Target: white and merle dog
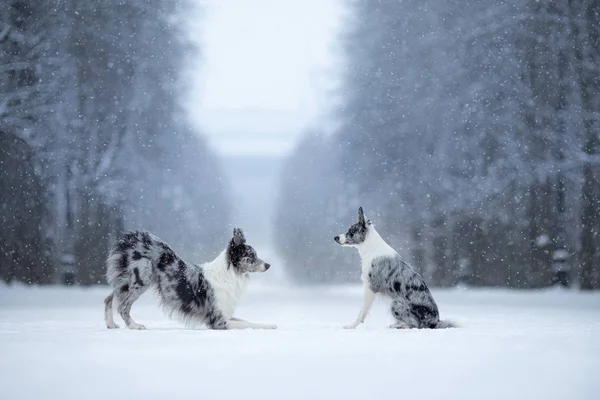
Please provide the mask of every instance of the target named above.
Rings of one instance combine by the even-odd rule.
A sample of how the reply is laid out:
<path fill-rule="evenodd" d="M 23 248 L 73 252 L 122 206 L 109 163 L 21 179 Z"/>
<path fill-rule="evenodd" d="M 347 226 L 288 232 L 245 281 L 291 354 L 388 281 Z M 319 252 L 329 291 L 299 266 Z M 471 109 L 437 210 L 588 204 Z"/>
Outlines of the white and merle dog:
<path fill-rule="evenodd" d="M 188 263 L 179 258 L 169 245 L 150 233 L 141 231 L 127 232 L 120 237 L 111 250 L 107 262 L 107 279 L 114 291 L 105 299 L 105 320 L 107 328 L 118 328 L 113 319 L 113 298 L 117 302 L 119 313 L 129 329 L 146 329 L 143 325 L 134 322 L 130 315 L 131 306 L 148 288 L 153 286 L 157 289 L 162 305 L 171 316 L 179 317 L 189 324 L 196 325 L 204 324 L 212 329 L 275 329 L 277 325 L 253 323 L 232 317 L 238 301 L 246 289 L 250 272 L 263 272 L 269 269 L 270 265 L 257 257 L 257 253 L 251 246 L 247 245 L 243 232 L 236 228 L 226 249 L 212 261 L 201 265 Z"/>
<path fill-rule="evenodd" d="M 450 322 L 440 321 L 438 308 L 427 286 L 421 276 L 406 262 L 399 255 L 379 234 L 371 221 L 366 220 L 361 206 L 358 212 L 358 222 L 352 225 L 347 232 L 334 238 L 339 245 L 356 247 L 361 257 L 362 269 L 361 279 L 364 286 L 364 302 L 355 322 L 344 327 L 352 330 L 365 321 L 376 295 L 380 294 L 392 298 L 391 311 L 396 321 L 391 328 L 447 328 L 454 325 Z"/>

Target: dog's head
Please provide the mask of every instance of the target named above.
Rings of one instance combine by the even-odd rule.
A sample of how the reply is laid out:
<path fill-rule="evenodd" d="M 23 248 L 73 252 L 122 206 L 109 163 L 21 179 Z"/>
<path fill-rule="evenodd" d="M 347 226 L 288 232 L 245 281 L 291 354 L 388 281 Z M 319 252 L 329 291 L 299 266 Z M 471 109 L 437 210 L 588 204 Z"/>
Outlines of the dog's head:
<path fill-rule="evenodd" d="M 358 220 L 355 224 L 351 225 L 346 233 L 334 237 L 334 239 L 339 245 L 356 246 L 362 244 L 366 239 L 367 233 L 369 228 L 372 224 L 371 220 L 366 220 L 364 214 L 362 207 L 359 207 L 358 214 Z"/>
<path fill-rule="evenodd" d="M 233 267 L 238 273 L 260 272 L 264 272 L 270 268 L 270 264 L 269 264 L 257 257 L 257 254 L 254 248 L 246 244 L 246 240 L 241 229 L 235 227 L 233 231 L 233 236 L 229 243 L 227 250 L 228 265 Z"/>

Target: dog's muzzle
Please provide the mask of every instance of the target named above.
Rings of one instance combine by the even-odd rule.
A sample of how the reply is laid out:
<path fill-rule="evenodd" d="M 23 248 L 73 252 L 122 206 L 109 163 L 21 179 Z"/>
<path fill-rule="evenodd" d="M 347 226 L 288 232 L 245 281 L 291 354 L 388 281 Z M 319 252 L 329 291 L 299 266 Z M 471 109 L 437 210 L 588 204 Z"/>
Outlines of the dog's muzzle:
<path fill-rule="evenodd" d="M 259 267 L 257 271 L 260 272 L 264 272 L 268 270 L 270 268 L 270 264 L 261 260 L 260 266 Z"/>
<path fill-rule="evenodd" d="M 345 242 L 345 235 L 337 235 L 339 236 L 335 236 L 334 239 L 338 244 L 343 245 Z"/>

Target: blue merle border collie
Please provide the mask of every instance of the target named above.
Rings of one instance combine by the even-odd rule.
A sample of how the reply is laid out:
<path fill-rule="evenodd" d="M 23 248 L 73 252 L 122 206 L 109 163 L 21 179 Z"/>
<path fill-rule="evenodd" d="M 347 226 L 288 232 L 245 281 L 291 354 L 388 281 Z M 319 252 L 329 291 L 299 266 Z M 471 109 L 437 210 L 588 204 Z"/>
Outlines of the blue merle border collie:
<path fill-rule="evenodd" d="M 447 328 L 455 326 L 450 321 L 440 321 L 438 307 L 426 284 L 420 275 L 406 262 L 399 255 L 379 234 L 371 221 L 366 219 L 361 206 L 358 211 L 358 222 L 349 227 L 347 232 L 334 238 L 339 245 L 356 247 L 361 257 L 362 271 L 361 278 L 364 288 L 364 294 L 363 305 L 355 321 L 343 328 L 353 329 L 365 321 L 377 293 L 392 298 L 391 311 L 396 321 L 391 327 L 399 329 L 412 328 Z"/>
<path fill-rule="evenodd" d="M 105 321 L 107 328 L 112 329 L 120 327 L 113 321 L 113 300 L 117 305 L 117 309 L 129 329 L 146 329 L 143 325 L 134 322 L 129 313 L 133 304 L 150 286 L 156 288 L 163 307 L 171 316 L 181 319 L 189 325 L 198 326 L 203 324 L 212 329 L 275 329 L 276 325 L 253 323 L 233 317 L 236 306 L 247 286 L 250 272 L 263 272 L 269 269 L 270 265 L 257 257 L 256 251 L 247 244 L 242 230 L 236 228 L 228 245 L 213 261 L 201 265 L 188 263 L 181 259 L 168 244 L 150 233 L 141 231 L 127 232 L 118 239 L 109 253 L 107 264 L 107 281 L 114 290 L 105 300 Z"/>

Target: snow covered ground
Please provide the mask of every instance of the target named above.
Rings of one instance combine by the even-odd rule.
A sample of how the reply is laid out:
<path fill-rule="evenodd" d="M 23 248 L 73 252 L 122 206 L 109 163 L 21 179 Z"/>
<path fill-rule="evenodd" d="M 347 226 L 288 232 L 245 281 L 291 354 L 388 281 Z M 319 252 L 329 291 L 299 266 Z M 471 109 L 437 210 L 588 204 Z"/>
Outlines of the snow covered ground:
<path fill-rule="evenodd" d="M 132 316 L 139 322 L 147 325 L 148 331 L 106 330 L 103 324 L 103 299 L 108 289 L 0 287 L 0 398 L 8 400 L 25 399 L 47 400 L 56 399 L 356 399 L 598 399 L 600 391 L 600 295 L 552 290 L 537 292 L 512 292 L 500 290 L 464 290 L 434 291 L 443 316 L 461 323 L 462 328 L 445 330 L 386 330 L 390 321 L 384 301 L 378 300 L 366 324 L 353 331 L 342 330 L 341 326 L 352 321 L 360 306 L 360 287 L 289 289 L 259 284 L 253 284 L 237 315 L 250 320 L 279 324 L 276 331 L 227 331 L 187 330 L 176 322 L 168 320 L 156 305 L 153 294 L 147 294 L 133 307 Z"/>

